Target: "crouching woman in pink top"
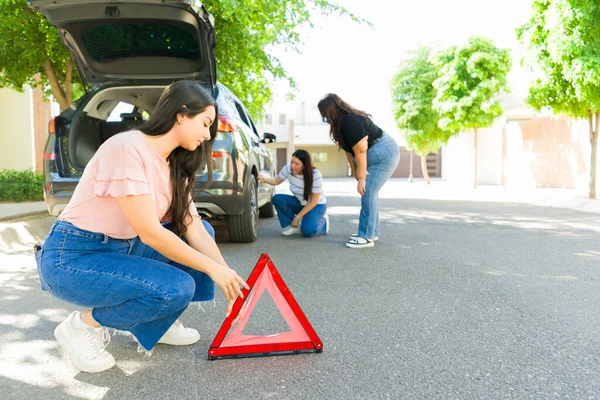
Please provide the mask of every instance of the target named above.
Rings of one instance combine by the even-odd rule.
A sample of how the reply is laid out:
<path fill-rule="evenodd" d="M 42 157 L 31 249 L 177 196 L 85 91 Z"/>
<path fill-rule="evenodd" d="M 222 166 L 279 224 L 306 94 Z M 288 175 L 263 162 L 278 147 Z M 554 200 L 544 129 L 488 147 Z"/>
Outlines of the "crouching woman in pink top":
<path fill-rule="evenodd" d="M 88 309 L 82 312 L 75 311 L 55 329 L 55 336 L 77 369 L 88 372 L 98 372 L 111 368 L 116 361 L 105 349 L 109 337 L 107 327 L 131 332 L 143 350 L 150 352 L 156 344 L 189 345 L 200 340 L 196 329 L 185 328 L 176 320 L 192 301 L 205 301 L 214 299 L 214 284 L 220 287 L 228 300 L 227 315 L 236 297 L 243 295 L 239 286 L 248 287 L 242 278 L 228 266 L 215 243 L 213 228 L 200 219 L 192 201 L 195 172 L 205 160 L 210 168 L 211 145 L 216 133 L 217 108 L 211 96 L 197 82 L 179 81 L 166 88 L 149 120 L 137 130 L 121 133 L 107 140 L 98 150 L 85 169 L 71 200 L 52 228 L 48 238 L 36 255 L 42 288 L 60 299 Z"/>

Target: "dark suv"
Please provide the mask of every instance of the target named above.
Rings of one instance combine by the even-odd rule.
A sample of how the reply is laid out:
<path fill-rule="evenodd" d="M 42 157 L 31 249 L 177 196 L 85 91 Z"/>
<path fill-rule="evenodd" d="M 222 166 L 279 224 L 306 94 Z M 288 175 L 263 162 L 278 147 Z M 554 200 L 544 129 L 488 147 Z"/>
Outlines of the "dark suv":
<path fill-rule="evenodd" d="M 164 88 L 174 80 L 189 79 L 199 82 L 213 94 L 219 107 L 218 134 L 213 145 L 212 161 L 214 169 L 213 181 L 207 189 L 197 194 L 194 200 L 200 214 L 213 223 L 226 222 L 231 242 L 252 242 L 256 240 L 259 216 L 271 217 L 275 214 L 271 202 L 273 187 L 257 181 L 258 173 L 275 174 L 275 166 L 263 143 L 275 141 L 275 137 L 268 133 L 261 139 L 244 105 L 230 90 L 216 82 L 216 71 L 214 54 L 215 36 L 212 17 L 201 3 L 191 0 L 139 0 L 121 1 L 31 0 L 30 4 L 56 26 L 64 43 L 71 52 L 82 80 L 88 87 L 87 93 L 49 123 L 49 134 L 44 153 L 45 200 L 50 214 L 57 215 L 66 207 L 85 167 L 101 144 L 112 136 L 129 129 L 133 129 L 148 118 Z M 206 166 L 197 171 L 196 188 L 202 188 L 207 179 Z"/>

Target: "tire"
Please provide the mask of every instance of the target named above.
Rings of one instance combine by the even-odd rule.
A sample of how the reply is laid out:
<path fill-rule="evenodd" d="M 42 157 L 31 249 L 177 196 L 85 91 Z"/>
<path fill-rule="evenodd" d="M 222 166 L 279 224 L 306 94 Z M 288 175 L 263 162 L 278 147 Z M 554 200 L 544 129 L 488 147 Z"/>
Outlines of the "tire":
<path fill-rule="evenodd" d="M 245 200 L 244 212 L 239 215 L 232 215 L 228 216 L 227 221 L 229 236 L 231 242 L 240 243 L 249 243 L 253 242 L 257 239 L 258 229 L 259 209 L 258 211 L 257 188 L 256 180 L 252 175 L 249 180 L 249 186 Z"/>
<path fill-rule="evenodd" d="M 259 217 L 262 218 L 271 218 L 275 216 L 275 210 L 271 200 L 269 202 L 262 206 L 259 210 Z M 271 190 L 271 199 L 272 201 L 273 191 L 275 190 Z"/>

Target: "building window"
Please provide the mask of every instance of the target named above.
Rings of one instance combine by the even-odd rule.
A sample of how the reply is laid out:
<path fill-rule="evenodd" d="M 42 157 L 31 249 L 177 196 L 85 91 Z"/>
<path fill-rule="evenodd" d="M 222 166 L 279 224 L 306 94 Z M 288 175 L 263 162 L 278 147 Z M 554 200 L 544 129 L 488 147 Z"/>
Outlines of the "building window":
<path fill-rule="evenodd" d="M 281 125 L 285 125 L 286 123 L 286 115 L 284 114 L 280 114 L 279 117 L 279 124 Z"/>
<path fill-rule="evenodd" d="M 272 114 L 265 114 L 265 125 L 271 125 L 272 123 Z"/>

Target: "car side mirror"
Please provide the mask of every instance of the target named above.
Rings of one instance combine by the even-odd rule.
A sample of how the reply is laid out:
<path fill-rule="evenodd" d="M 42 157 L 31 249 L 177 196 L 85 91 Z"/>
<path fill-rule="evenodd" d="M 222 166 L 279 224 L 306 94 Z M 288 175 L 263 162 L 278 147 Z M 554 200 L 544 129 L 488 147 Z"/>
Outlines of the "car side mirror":
<path fill-rule="evenodd" d="M 272 143 L 276 142 L 276 135 L 271 133 L 264 133 L 263 140 L 262 138 L 261 143 Z"/>

